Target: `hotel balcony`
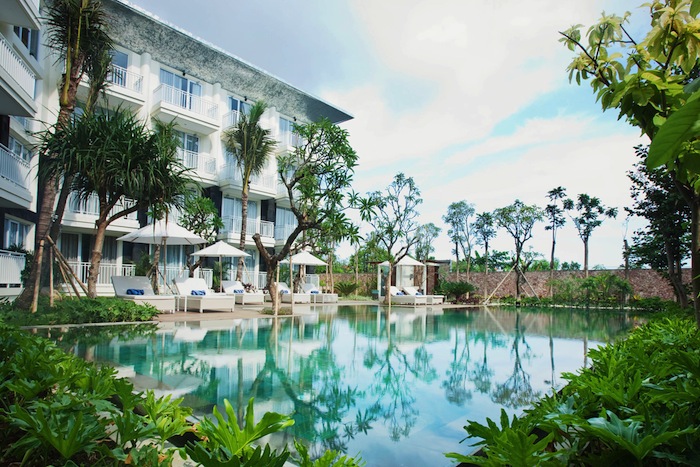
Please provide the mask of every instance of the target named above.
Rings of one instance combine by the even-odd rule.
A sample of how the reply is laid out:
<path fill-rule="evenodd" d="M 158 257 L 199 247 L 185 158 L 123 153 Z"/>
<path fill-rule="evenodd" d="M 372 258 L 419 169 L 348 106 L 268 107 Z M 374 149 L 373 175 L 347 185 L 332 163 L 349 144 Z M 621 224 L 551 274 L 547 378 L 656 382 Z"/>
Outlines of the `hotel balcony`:
<path fill-rule="evenodd" d="M 217 180 L 216 159 L 208 154 L 204 153 L 186 150 L 178 147 L 178 158 L 183 165 L 189 169 L 191 169 L 191 175 L 204 186 L 207 187 L 215 185 Z"/>
<path fill-rule="evenodd" d="M 279 152 L 285 152 L 290 151 L 297 147 L 302 145 L 304 141 L 298 133 L 287 131 L 289 132 L 281 132 L 276 135 L 276 139 L 280 142 L 278 148 Z"/>
<path fill-rule="evenodd" d="M 99 215 L 99 200 L 96 194 L 92 194 L 86 199 L 80 199 L 76 192 L 70 194 L 66 207 L 63 222 L 66 226 L 94 229 L 96 221 Z M 136 211 L 110 224 L 110 230 L 114 230 L 127 233 L 139 227 Z M 109 213 L 110 216 L 125 209 L 134 205 L 135 201 L 131 199 L 122 199 Z"/>
<path fill-rule="evenodd" d="M 211 134 L 220 128 L 218 105 L 199 96 L 180 90 L 168 85 L 161 84 L 154 90 L 154 106 L 152 110 L 152 116 L 167 122 L 174 120 L 178 126 L 194 133 Z"/>
<path fill-rule="evenodd" d="M 252 237 L 254 234 L 259 233 L 262 241 L 265 246 L 273 246 L 274 242 L 275 226 L 273 222 L 267 221 L 249 219 L 246 226 L 246 243 L 254 244 Z M 242 218 L 233 216 L 227 216 L 222 218 L 224 226 L 219 232 L 219 238 L 226 241 L 237 245 L 240 239 L 242 223 Z"/>
<path fill-rule="evenodd" d="M 33 200 L 33 196 L 30 190 L 30 163 L 12 152 L 5 146 L 0 143 L 0 207 L 5 207 L 31 209 L 31 204 Z"/>
<path fill-rule="evenodd" d="M 281 244 L 285 243 L 287 239 L 292 233 L 296 229 L 297 225 L 291 224 L 285 225 L 277 225 L 274 230 L 275 240 L 276 243 Z"/>
<path fill-rule="evenodd" d="M 222 128 L 225 130 L 235 126 L 239 123 L 240 112 L 236 111 L 237 110 L 232 110 L 224 115 L 222 122 Z"/>
<path fill-rule="evenodd" d="M 37 111 L 37 107 L 34 101 L 36 76 L 26 62 L 14 50 L 10 42 L 0 33 L 0 114 L 33 117 Z"/>
<path fill-rule="evenodd" d="M 39 0 L 3 0 L 3 7 L 0 13 L 0 21 L 9 24 L 37 30 L 41 28 L 39 8 Z"/>
<path fill-rule="evenodd" d="M 277 192 L 277 176 L 273 174 L 262 173 L 262 174 L 251 176 L 250 183 L 250 193 L 259 194 L 268 197 L 274 197 Z M 219 172 L 219 186 L 224 189 L 242 190 L 243 179 L 241 171 L 236 164 L 225 164 Z"/>

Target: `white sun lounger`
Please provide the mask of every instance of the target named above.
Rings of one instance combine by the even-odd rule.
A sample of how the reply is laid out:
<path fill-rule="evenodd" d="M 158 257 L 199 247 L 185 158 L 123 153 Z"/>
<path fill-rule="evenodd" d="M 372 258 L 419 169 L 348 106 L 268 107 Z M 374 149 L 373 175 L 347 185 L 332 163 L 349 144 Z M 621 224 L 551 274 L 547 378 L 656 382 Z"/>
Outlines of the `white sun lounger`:
<path fill-rule="evenodd" d="M 111 281 L 115 292 L 115 296 L 119 298 L 132 301 L 139 304 L 145 304 L 152 305 L 160 311 L 173 313 L 177 307 L 177 297 L 173 295 L 156 295 L 153 290 L 150 280 L 144 276 L 112 276 Z"/>
<path fill-rule="evenodd" d="M 216 293 L 209 289 L 204 279 L 198 278 L 186 278 L 184 279 L 174 279 L 173 282 L 177 290 L 180 297 L 181 307 L 186 313 L 190 307 L 196 309 L 201 313 L 205 310 L 234 312 L 235 298 L 226 294 Z M 196 293 L 203 292 L 203 295 L 193 294 L 193 290 Z"/>
<path fill-rule="evenodd" d="M 304 292 L 311 294 L 311 303 L 337 303 L 338 299 L 338 294 L 332 293 L 324 293 L 319 290 L 315 285 L 311 284 L 304 284 L 303 287 Z"/>
<path fill-rule="evenodd" d="M 290 290 L 286 283 L 280 281 L 277 285 L 277 289 L 281 296 L 281 303 L 292 303 L 292 296 L 293 294 L 294 299 L 294 303 L 311 303 L 311 294 L 307 293 L 296 293 L 292 294 Z"/>
<path fill-rule="evenodd" d="M 239 281 L 222 281 L 222 286 L 225 293 L 229 295 L 233 295 L 237 304 L 245 305 L 252 304 L 264 304 L 264 294 L 262 291 L 256 292 L 247 292 L 243 284 Z"/>
<path fill-rule="evenodd" d="M 427 305 L 427 297 L 423 296 L 409 295 L 402 292 L 395 286 L 390 286 L 391 302 L 392 304 L 403 305 L 413 305 L 411 306 Z"/>
<path fill-rule="evenodd" d="M 406 294 L 412 296 L 425 296 L 427 299 L 427 305 L 433 305 L 442 304 L 444 301 L 444 295 L 424 295 L 419 292 L 415 287 L 404 287 L 403 289 Z"/>

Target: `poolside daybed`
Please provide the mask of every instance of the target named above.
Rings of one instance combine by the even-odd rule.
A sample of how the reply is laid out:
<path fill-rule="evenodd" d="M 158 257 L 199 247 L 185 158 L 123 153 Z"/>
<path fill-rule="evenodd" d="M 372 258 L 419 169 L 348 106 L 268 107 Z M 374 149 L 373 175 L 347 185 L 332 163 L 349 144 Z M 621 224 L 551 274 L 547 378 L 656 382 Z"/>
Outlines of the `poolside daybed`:
<path fill-rule="evenodd" d="M 311 303 L 337 303 L 338 299 L 338 294 L 332 293 L 324 293 L 319 290 L 315 285 L 311 284 L 304 284 L 303 287 L 304 292 L 311 294 Z"/>
<path fill-rule="evenodd" d="M 419 296 L 413 295 L 408 295 L 401 291 L 395 286 L 390 286 L 391 304 L 404 305 L 410 305 L 414 306 L 423 305 L 428 305 L 427 297 L 423 295 Z"/>
<path fill-rule="evenodd" d="M 427 299 L 427 305 L 435 305 L 444 303 L 444 295 L 425 295 L 420 292 L 414 287 L 403 287 L 403 291 L 408 295 L 413 296 L 425 296 Z"/>
<path fill-rule="evenodd" d="M 243 305 L 252 304 L 264 304 L 264 294 L 262 291 L 256 292 L 250 292 L 246 291 L 245 286 L 239 281 L 222 281 L 222 288 L 226 294 L 234 296 L 236 303 Z"/>
<path fill-rule="evenodd" d="M 205 310 L 234 312 L 235 297 L 220 293 L 214 293 L 207 285 L 203 278 L 181 278 L 179 279 L 174 279 L 173 282 L 180 296 L 180 308 L 187 312 L 189 308 L 196 308 L 201 314 Z"/>
<path fill-rule="evenodd" d="M 292 294 L 287 284 L 283 282 L 278 282 L 277 287 L 278 293 L 280 293 L 281 299 L 281 303 L 292 303 L 292 295 L 295 303 L 311 303 L 311 293 L 296 293 Z"/>
<path fill-rule="evenodd" d="M 150 279 L 144 276 L 112 276 L 111 281 L 115 292 L 115 296 L 119 298 L 132 301 L 139 304 L 146 304 L 151 305 L 160 311 L 174 313 L 177 307 L 176 305 L 177 297 L 173 295 L 156 295 L 153 290 Z"/>

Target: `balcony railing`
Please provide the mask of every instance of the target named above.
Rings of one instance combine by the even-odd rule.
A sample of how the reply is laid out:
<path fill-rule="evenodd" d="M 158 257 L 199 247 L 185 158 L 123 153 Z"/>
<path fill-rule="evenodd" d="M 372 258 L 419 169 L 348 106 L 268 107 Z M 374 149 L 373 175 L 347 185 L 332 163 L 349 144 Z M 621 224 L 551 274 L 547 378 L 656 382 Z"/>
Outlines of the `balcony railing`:
<path fill-rule="evenodd" d="M 267 273 L 264 272 L 256 273 L 245 268 L 242 275 L 242 282 L 245 284 L 253 284 L 258 290 L 262 290 L 266 286 L 267 278 Z M 234 280 L 236 276 L 237 272 L 237 263 L 238 262 L 234 261 L 234 265 L 223 272 L 225 276 L 229 278 L 229 280 Z"/>
<path fill-rule="evenodd" d="M 95 216 L 99 216 L 100 212 L 99 199 L 97 195 L 93 193 L 86 199 L 80 199 L 77 193 L 73 192 L 70 196 L 68 204 L 68 208 L 70 213 Z M 109 216 L 134 206 L 135 202 L 134 200 L 126 198 L 119 201 L 110 212 Z M 125 216 L 124 219 L 131 220 L 137 220 L 137 212 L 133 212 Z"/>
<path fill-rule="evenodd" d="M 303 140 L 299 134 L 294 132 L 280 132 L 278 135 L 278 139 L 280 142 L 282 148 L 287 147 L 298 147 L 303 144 Z"/>
<path fill-rule="evenodd" d="M 264 189 L 268 191 L 275 191 L 277 183 L 277 176 L 265 173 L 257 175 L 252 175 L 250 179 L 250 185 Z M 225 164 L 221 170 L 222 177 L 235 185 L 242 186 L 242 172 L 236 164 Z"/>
<path fill-rule="evenodd" d="M 133 276 L 135 271 L 134 265 L 120 265 L 103 260 L 100 264 L 97 285 L 107 285 L 111 284 L 111 276 Z M 73 261 L 68 260 L 69 265 L 76 276 L 82 283 L 87 283 L 89 272 L 90 262 Z"/>
<path fill-rule="evenodd" d="M 35 83 L 36 79 L 35 75 L 22 59 L 12 48 L 11 44 L 0 34 L 0 68 L 5 69 L 10 77 L 14 79 L 25 92 L 33 99 L 35 96 Z"/>
<path fill-rule="evenodd" d="M 24 253 L 11 252 L 4 250 L 0 250 L 0 284 L 7 285 L 21 285 L 21 271 L 24 270 L 26 258 Z"/>
<path fill-rule="evenodd" d="M 186 109 L 195 113 L 209 118 L 216 119 L 218 115 L 218 105 L 201 97 L 178 89 L 168 85 L 161 84 L 155 89 L 154 93 L 155 99 L 181 108 Z"/>
<path fill-rule="evenodd" d="M 237 110 L 232 110 L 224 115 L 222 123 L 224 129 L 238 125 L 240 114 Z"/>
<path fill-rule="evenodd" d="M 30 167 L 29 162 L 25 160 L 11 151 L 5 146 L 0 143 L 0 177 L 4 178 L 24 189 L 28 189 L 28 180 Z"/>
<path fill-rule="evenodd" d="M 115 86 L 121 87 L 140 94 L 142 93 L 143 77 L 139 74 L 131 72 L 124 68 L 113 64 L 107 76 L 107 81 L 111 83 Z"/>
<path fill-rule="evenodd" d="M 249 219 L 246 225 L 246 235 L 251 236 L 258 233 L 264 238 L 272 238 L 275 230 L 274 223 L 269 221 L 260 221 Z M 226 216 L 222 218 L 224 225 L 222 233 L 230 235 L 241 235 L 242 218 L 235 216 Z"/>
<path fill-rule="evenodd" d="M 215 158 L 205 153 L 201 153 L 193 151 L 185 150 L 179 147 L 178 152 L 178 157 L 185 167 L 211 175 L 216 174 L 216 162 Z"/>
<path fill-rule="evenodd" d="M 293 225 L 279 225 L 275 226 L 275 240 L 279 240 L 284 241 L 290 236 L 297 226 L 292 224 Z"/>

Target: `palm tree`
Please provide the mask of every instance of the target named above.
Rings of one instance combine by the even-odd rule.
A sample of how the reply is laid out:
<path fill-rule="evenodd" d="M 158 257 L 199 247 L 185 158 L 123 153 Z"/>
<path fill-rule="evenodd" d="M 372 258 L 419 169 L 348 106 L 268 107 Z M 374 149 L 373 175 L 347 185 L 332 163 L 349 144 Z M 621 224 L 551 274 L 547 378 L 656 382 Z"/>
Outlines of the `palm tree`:
<path fill-rule="evenodd" d="M 47 42 L 49 46 L 57 51 L 59 56 L 58 60 L 65 63 L 63 77 L 59 85 L 59 112 L 57 120 L 57 128 L 68 126 L 76 104 L 76 96 L 79 84 L 85 74 L 91 74 L 93 66 L 101 61 L 95 57 L 103 57 L 105 50 L 112 48 L 112 42 L 107 32 L 108 19 L 103 6 L 99 0 L 54 0 L 46 5 Z M 40 192 L 35 241 L 35 253 L 29 279 L 23 292 L 15 302 L 21 307 L 28 308 L 39 285 L 41 258 L 41 246 L 52 225 L 55 204 L 60 177 L 40 168 L 40 172 L 46 176 L 39 180 Z M 54 154 L 45 154 L 39 160 L 40 166 L 48 159 L 53 158 Z"/>
<path fill-rule="evenodd" d="M 245 249 L 246 238 L 248 205 L 250 180 L 253 175 L 259 175 L 267 165 L 269 156 L 275 151 L 276 143 L 271 135 L 271 131 L 260 126 L 260 120 L 267 107 L 263 101 L 259 101 L 251 106 L 249 112 L 241 114 L 237 126 L 224 132 L 224 143 L 226 148 L 235 158 L 237 167 L 241 170 L 242 178 L 242 192 L 241 197 L 242 213 L 240 242 L 239 249 Z M 244 258 L 240 257 L 238 264 L 236 280 L 241 281 L 244 262 Z"/>
<path fill-rule="evenodd" d="M 107 227 L 113 222 L 142 208 L 160 211 L 179 204 L 182 197 L 192 183 L 187 170 L 177 159 L 177 143 L 173 133 L 173 125 L 156 122 L 156 130 L 150 130 L 138 117 L 128 110 L 118 108 L 111 113 L 86 113 L 69 126 L 56 125 L 55 131 L 45 133 L 40 149 L 42 155 L 53 154 L 43 168 L 64 177 L 71 175 L 71 190 L 84 200 L 95 194 L 99 201 L 99 210 L 88 278 L 88 296 L 95 297 L 103 246 Z M 121 201 L 127 196 L 135 198 L 136 202 L 130 205 L 122 205 Z"/>

